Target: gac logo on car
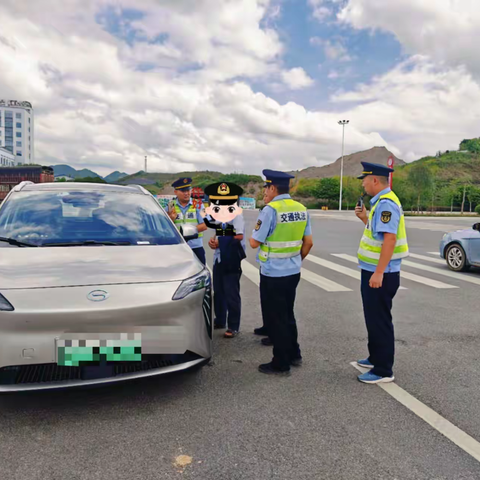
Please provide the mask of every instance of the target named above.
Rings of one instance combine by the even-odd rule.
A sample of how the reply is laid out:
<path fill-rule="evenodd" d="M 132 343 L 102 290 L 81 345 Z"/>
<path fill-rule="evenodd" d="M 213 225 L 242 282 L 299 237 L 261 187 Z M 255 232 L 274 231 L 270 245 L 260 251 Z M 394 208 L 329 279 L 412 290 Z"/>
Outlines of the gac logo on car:
<path fill-rule="evenodd" d="M 87 297 L 90 301 L 99 302 L 106 300 L 109 296 L 108 292 L 107 292 L 103 290 L 97 290 L 90 292 L 87 296 Z"/>

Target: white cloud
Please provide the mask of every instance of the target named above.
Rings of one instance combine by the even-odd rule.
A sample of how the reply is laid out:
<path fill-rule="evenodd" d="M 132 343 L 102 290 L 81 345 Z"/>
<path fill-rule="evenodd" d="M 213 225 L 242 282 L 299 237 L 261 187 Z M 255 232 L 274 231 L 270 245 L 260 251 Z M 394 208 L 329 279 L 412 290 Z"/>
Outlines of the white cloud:
<path fill-rule="evenodd" d="M 329 17 L 332 13 L 330 9 L 322 5 L 322 0 L 309 0 L 309 3 L 312 7 L 313 11 L 313 15 L 317 20 L 322 21 Z"/>
<path fill-rule="evenodd" d="M 377 77 L 369 84 L 361 85 L 354 91 L 338 95 L 333 99 L 340 104 L 354 102 L 360 104 L 349 111 L 353 125 L 360 123 L 365 131 L 380 131 L 385 138 L 394 138 L 396 146 L 405 154 L 405 158 L 410 160 L 445 149 L 456 149 L 463 138 L 478 137 L 478 119 L 480 115 L 480 86 L 465 68 L 447 69 L 437 67 L 427 57 L 415 56 L 384 75 Z"/>
<path fill-rule="evenodd" d="M 301 89 L 312 86 L 315 83 L 313 79 L 309 77 L 307 73 L 301 68 L 294 68 L 290 70 L 283 72 L 282 76 L 285 83 L 293 90 Z"/>
<path fill-rule="evenodd" d="M 349 55 L 346 47 L 339 41 L 333 41 L 324 39 L 317 37 L 312 37 L 309 44 L 322 47 L 327 58 L 327 59 L 332 60 L 343 62 L 347 62 L 352 61 L 353 58 Z"/>
<path fill-rule="evenodd" d="M 349 67 L 342 70 L 334 69 L 330 70 L 328 74 L 328 78 L 332 80 L 346 79 L 350 79 L 355 77 L 358 75 L 356 75 L 351 67 Z"/>
<path fill-rule="evenodd" d="M 336 122 L 344 117 L 350 119 L 346 146 L 347 154 L 382 144 L 405 159 L 453 148 L 461 139 L 478 135 L 475 129 L 480 112 L 480 88 L 474 78 L 462 67 L 447 68 L 420 55 L 366 84 L 333 97 L 339 113 L 310 110 L 293 102 L 281 104 L 249 86 L 284 82 L 291 90 L 311 86 L 313 81 L 302 68 L 282 68 L 282 55 L 286 48 L 274 28 L 262 26 L 266 17 L 275 20 L 277 3 L 266 0 L 206 0 L 194 3 L 183 0 L 116 0 L 118 13 L 127 8 L 143 11 L 143 16 L 130 22 L 123 20 L 122 33 L 136 29 L 139 40 L 129 44 L 106 31 L 94 20 L 112 4 L 111 0 L 72 0 L 67 4 L 53 0 L 34 2 L 4 0 L 0 7 L 2 26 L 0 37 L 0 90 L 6 98 L 32 101 L 35 108 L 36 130 L 36 159 L 43 164 L 68 163 L 77 167 L 88 167 L 104 174 L 117 170 L 134 172 L 143 168 L 144 155 L 149 155 L 149 167 L 154 171 L 204 170 L 241 171 L 260 174 L 263 168 L 294 169 L 331 162 L 338 157 L 341 149 L 341 130 Z M 320 43 L 334 61 L 349 56 L 342 44 L 330 39 Z M 330 74 L 339 78 L 349 70 L 337 67 Z M 160 34 L 164 41 L 152 43 Z"/>
<path fill-rule="evenodd" d="M 349 0 L 347 5 L 338 15 L 339 20 L 358 29 L 377 29 L 394 34 L 408 53 L 427 55 L 437 62 L 444 62 L 448 65 L 455 67 L 465 65 L 478 77 L 480 73 L 480 57 L 477 53 L 480 36 L 480 10 L 478 0 L 407 0 L 386 2 L 382 0 Z"/>
<path fill-rule="evenodd" d="M 88 167 L 104 174 L 114 170 L 136 171 L 142 168 L 144 155 L 148 155 L 150 169 L 158 171 L 174 171 L 202 169 L 229 171 L 233 169 L 259 174 L 269 161 L 271 167 L 291 169 L 330 162 L 336 158 L 340 138 L 333 140 L 338 132 L 335 115 L 311 112 L 294 103 L 280 104 L 261 93 L 254 93 L 249 85 L 235 79 L 239 74 L 246 80 L 282 81 L 292 89 L 306 88 L 314 83 L 302 68 L 282 70 L 281 55 L 284 47 L 275 31 L 261 28 L 259 23 L 275 4 L 264 0 L 245 0 L 237 2 L 205 0 L 192 8 L 190 2 L 176 0 L 163 1 L 161 7 L 153 0 L 117 0 L 117 14 L 127 7 L 140 9 L 144 16 L 129 25 L 123 20 L 121 33 L 136 30 L 141 40 L 130 45 L 106 32 L 95 20 L 109 1 L 73 0 L 68 7 L 53 0 L 27 5 L 8 0 L 0 8 L 0 14 L 4 20 L 2 38 L 12 39 L 20 31 L 23 48 L 13 40 L 0 42 L 0 89 L 7 97 L 29 100 L 34 104 L 36 119 L 36 160 L 42 163 L 67 163 L 79 167 Z M 368 148 L 378 136 L 352 129 L 350 148 Z M 164 42 L 152 44 L 146 42 L 164 33 Z M 137 70 L 145 64 L 152 64 L 149 71 Z M 71 15 L 72 11 L 82 12 L 77 16 Z"/>

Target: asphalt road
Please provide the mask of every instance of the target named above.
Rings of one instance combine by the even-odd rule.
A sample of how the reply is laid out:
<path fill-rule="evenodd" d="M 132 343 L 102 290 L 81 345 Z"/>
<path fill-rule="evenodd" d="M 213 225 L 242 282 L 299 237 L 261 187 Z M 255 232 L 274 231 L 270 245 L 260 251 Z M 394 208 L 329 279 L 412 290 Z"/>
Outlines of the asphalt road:
<path fill-rule="evenodd" d="M 356 267 L 347 256 L 355 256 L 363 225 L 348 213 L 312 212 L 314 245 L 297 292 L 296 313 L 305 366 L 293 370 L 290 378 L 272 378 L 259 373 L 256 366 L 271 359 L 271 349 L 261 345 L 251 331 L 261 323 L 254 251 L 249 251 L 241 286 L 243 305 L 241 333 L 236 339 L 226 340 L 216 330 L 214 363 L 198 371 L 154 378 L 112 387 L 84 390 L 0 396 L 0 480 L 174 479 L 219 480 L 307 479 L 366 480 L 480 479 L 480 463 L 380 387 L 361 384 L 350 362 L 366 356 L 366 337 Z M 479 284 L 466 282 L 465 278 L 480 280 L 480 271 L 453 277 L 431 252 L 436 252 L 444 230 L 471 226 L 473 219 L 439 218 L 407 220 L 410 251 L 425 258 L 412 257 L 403 272 L 420 276 L 401 279 L 403 288 L 395 298 L 394 314 L 397 342 L 395 372 L 397 385 L 476 440 L 480 442 Z M 245 212 L 249 233 L 254 227 L 257 212 Z M 190 463 L 182 467 L 174 464 L 183 454 Z M 212 253 L 206 252 L 211 266 Z"/>

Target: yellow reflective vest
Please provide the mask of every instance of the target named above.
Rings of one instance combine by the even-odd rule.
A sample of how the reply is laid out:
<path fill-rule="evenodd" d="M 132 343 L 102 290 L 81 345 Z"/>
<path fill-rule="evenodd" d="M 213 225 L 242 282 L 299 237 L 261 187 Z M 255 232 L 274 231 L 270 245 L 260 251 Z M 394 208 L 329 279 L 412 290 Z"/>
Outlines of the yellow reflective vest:
<path fill-rule="evenodd" d="M 197 216 L 197 211 L 195 207 L 191 204 L 190 204 L 185 216 L 183 215 L 182 211 L 177 203 L 175 201 L 175 209 L 177 216 L 174 222 L 178 230 L 182 224 L 190 223 L 198 225 Z M 203 232 L 198 232 L 198 238 L 203 238 Z"/>
<path fill-rule="evenodd" d="M 376 240 L 374 237 L 371 229 L 375 210 L 381 199 L 388 199 L 394 202 L 400 209 L 401 215 L 397 233 L 397 239 L 393 255 L 391 260 L 396 260 L 405 258 L 409 256 L 409 249 L 407 239 L 405 223 L 405 219 L 402 206 L 398 198 L 393 191 L 381 196 L 378 201 L 373 207 L 370 212 L 369 218 L 362 238 L 358 252 L 358 259 L 366 263 L 374 265 L 378 265 L 383 244 L 383 240 Z"/>
<path fill-rule="evenodd" d="M 260 247 L 259 257 L 260 261 L 266 262 L 268 258 L 290 258 L 299 255 L 302 247 L 304 234 L 307 224 L 307 209 L 302 204 L 291 199 L 281 199 L 283 200 L 272 201 L 268 205 L 276 210 L 276 226 L 273 232 Z"/>

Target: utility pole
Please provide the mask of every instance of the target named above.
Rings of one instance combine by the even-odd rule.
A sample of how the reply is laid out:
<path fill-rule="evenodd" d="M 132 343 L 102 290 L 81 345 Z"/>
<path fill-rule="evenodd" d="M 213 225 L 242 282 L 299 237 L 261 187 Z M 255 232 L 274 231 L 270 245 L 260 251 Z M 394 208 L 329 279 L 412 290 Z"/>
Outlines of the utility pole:
<path fill-rule="evenodd" d="M 342 125 L 343 129 L 342 138 L 342 149 L 341 166 L 340 187 L 339 209 L 339 211 L 342 211 L 342 201 L 343 179 L 343 172 L 344 150 L 344 145 L 345 127 L 349 122 L 349 120 L 342 120 L 337 123 L 340 125 Z"/>
<path fill-rule="evenodd" d="M 144 168 L 146 174 L 147 172 L 147 156 L 145 156 L 145 170 Z"/>

